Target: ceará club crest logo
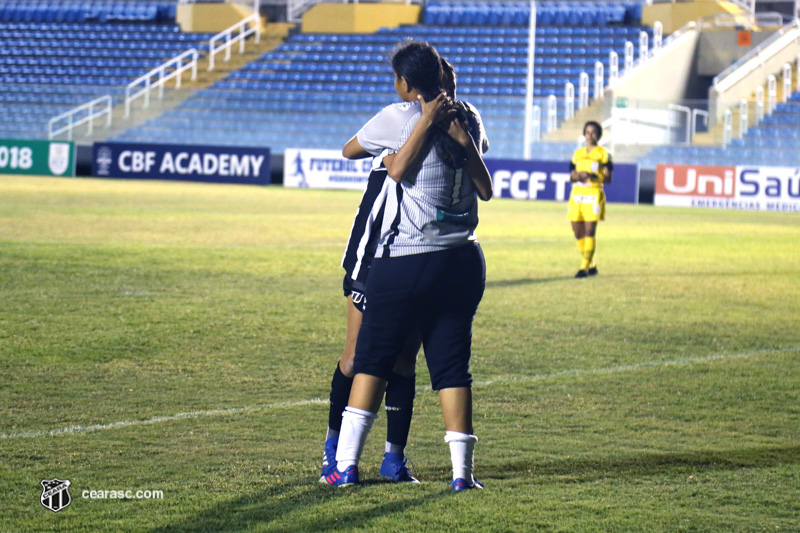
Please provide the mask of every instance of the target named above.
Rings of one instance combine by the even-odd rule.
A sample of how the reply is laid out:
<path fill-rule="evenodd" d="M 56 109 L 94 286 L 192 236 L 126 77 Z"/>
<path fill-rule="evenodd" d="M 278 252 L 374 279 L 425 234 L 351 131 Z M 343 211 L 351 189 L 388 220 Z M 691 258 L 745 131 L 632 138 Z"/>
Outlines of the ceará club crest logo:
<path fill-rule="evenodd" d="M 55 478 L 48 480 L 42 480 L 41 483 L 43 490 L 40 500 L 44 507 L 54 512 L 58 512 L 68 506 L 71 502 L 71 497 L 68 490 L 71 483 L 69 480 L 63 480 Z"/>

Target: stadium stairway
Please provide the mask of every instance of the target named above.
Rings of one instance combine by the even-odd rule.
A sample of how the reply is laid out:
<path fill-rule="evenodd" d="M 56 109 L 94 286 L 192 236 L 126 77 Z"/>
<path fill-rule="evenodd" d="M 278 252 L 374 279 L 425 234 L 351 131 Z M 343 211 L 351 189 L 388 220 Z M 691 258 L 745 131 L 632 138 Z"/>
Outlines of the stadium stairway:
<path fill-rule="evenodd" d="M 0 108 L 5 113 L 0 125 L 0 135 L 12 138 L 47 138 L 47 122 L 52 117 L 104 95 L 110 95 L 117 100 L 123 95 L 125 85 L 171 58 L 194 46 L 202 49 L 202 41 L 208 39 L 211 35 L 182 33 L 176 25 L 157 22 L 92 22 L 6 21 L 0 23 L 3 38 L 0 42 Z"/>
<path fill-rule="evenodd" d="M 288 24 L 266 24 L 258 44 L 251 38 L 247 41 L 244 53 L 240 54 L 237 46 L 233 49 L 229 62 L 224 62 L 224 52 L 219 53 L 215 60 L 215 67 L 213 71 L 208 72 L 209 60 L 207 54 L 198 59 L 197 79 L 192 80 L 190 71 L 183 74 L 180 88 L 174 88 L 174 83 L 170 82 L 164 91 L 163 98 L 159 99 L 155 90 L 151 94 L 149 106 L 145 108 L 141 98 L 132 103 L 130 117 L 125 117 L 124 101 L 114 106 L 112 114 L 112 126 L 104 128 L 105 118 L 98 119 L 92 133 L 87 135 L 78 130 L 75 140 L 81 144 L 90 144 L 94 142 L 108 141 L 123 135 L 127 131 L 134 129 L 179 106 L 202 90 L 211 86 L 281 44 L 288 33 Z"/>
<path fill-rule="evenodd" d="M 692 144 L 708 146 L 719 145 L 723 143 L 725 122 L 721 120 L 707 132 L 697 134 L 693 137 Z M 757 102 L 756 89 L 746 98 L 748 115 L 745 126 L 751 126 L 756 124 Z M 732 113 L 732 138 L 734 139 L 739 137 L 741 117 L 740 111 L 738 106 L 734 106 L 729 108 Z M 784 95 L 783 83 L 781 83 L 781 72 L 776 72 L 775 74 L 778 81 L 776 85 L 776 103 L 782 102 Z M 767 96 L 768 91 L 766 86 L 764 86 L 764 113 L 766 117 L 768 111 Z M 792 78 L 791 87 L 797 88 L 797 73 L 796 69 L 792 69 Z M 787 100 L 792 95 L 791 91 L 787 96 Z"/>
<path fill-rule="evenodd" d="M 292 36 L 287 42 L 156 118 L 117 136 L 116 140 L 138 141 L 174 138 L 176 132 L 188 142 L 269 145 L 276 154 L 293 147 L 337 149 L 381 107 L 396 100 L 387 58 L 395 43 L 409 37 L 429 41 L 454 64 L 459 76 L 459 97 L 473 103 L 482 113 L 491 141 L 490 157 L 522 157 L 523 150 L 524 113 L 528 39 L 527 14 L 528 4 L 475 3 L 468 6 L 503 7 L 506 25 L 494 25 L 490 16 L 483 20 L 465 15 L 464 3 L 429 3 L 425 22 L 442 22 L 381 30 L 373 34 L 300 34 Z M 562 95 L 566 80 L 578 85 L 580 71 L 592 72 L 596 61 L 607 63 L 610 48 L 622 54 L 626 40 L 638 39 L 641 27 L 620 25 L 628 14 L 624 4 L 613 4 L 619 18 L 613 25 L 580 3 L 580 13 L 588 27 L 572 28 L 570 17 L 561 12 L 537 32 L 535 97 L 544 98 L 551 94 Z M 460 18 L 435 11 L 443 6 L 461 13 Z M 206 131 L 210 127 L 219 133 L 212 135 Z"/>

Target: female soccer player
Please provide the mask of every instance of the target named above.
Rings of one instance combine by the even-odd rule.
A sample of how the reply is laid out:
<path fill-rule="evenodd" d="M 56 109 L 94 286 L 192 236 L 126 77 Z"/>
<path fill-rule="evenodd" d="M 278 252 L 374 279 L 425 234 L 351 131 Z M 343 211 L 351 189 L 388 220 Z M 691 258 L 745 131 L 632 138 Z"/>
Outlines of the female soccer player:
<path fill-rule="evenodd" d="M 571 223 L 578 249 L 582 256 L 582 263 L 575 277 L 582 278 L 599 274 L 593 259 L 595 251 L 595 238 L 598 221 L 605 220 L 605 203 L 604 184 L 611 183 L 613 164 L 610 153 L 603 147 L 597 144 L 602 135 L 602 127 L 598 122 L 590 121 L 585 124 L 583 132 L 586 140 L 586 147 L 581 147 L 575 151 L 570 167 L 571 174 L 570 180 L 573 184 L 569 200 L 568 219 Z"/>
<path fill-rule="evenodd" d="M 379 244 L 366 286 L 367 304 L 356 348 L 353 388 L 343 419 L 336 458 L 338 467 L 325 479 L 330 485 L 345 486 L 358 482 L 358 463 L 365 441 L 383 397 L 386 382 L 411 330 L 419 327 L 434 390 L 439 391 L 454 471 L 453 490 L 481 488 L 472 475 L 474 445 L 478 439 L 473 435 L 471 381 L 469 366 L 472 321 L 485 287 L 485 262 L 473 233 L 477 223 L 477 196 L 487 201 L 492 195 L 491 179 L 466 123 L 455 116 L 459 111 L 442 91 L 443 77 L 439 55 L 428 43 L 408 42 L 399 47 L 392 58 L 396 91 L 404 103 L 389 106 L 372 118 L 345 147 L 342 154 L 355 159 L 388 148 L 398 152 L 386 169 L 396 184 L 389 190 Z"/>
<path fill-rule="evenodd" d="M 394 157 L 385 150 L 374 161 L 367 185 L 356 215 L 342 262 L 345 273 L 343 284 L 344 294 L 348 299 L 346 342 L 343 355 L 336 367 L 331 384 L 329 420 L 324 450 L 321 482 L 335 470 L 335 457 L 343 413 L 348 401 L 353 379 L 352 369 L 358 332 L 362 322 L 362 315 L 366 300 L 364 293 L 367 276 L 374 256 L 382 220 L 386 194 L 393 181 L 387 177 L 387 172 L 383 163 L 385 157 L 389 162 Z M 416 358 L 421 342 L 418 331 L 414 330 L 404 344 L 402 353 L 387 384 L 385 399 L 385 408 L 387 416 L 387 434 L 385 453 L 380 472 L 382 477 L 399 482 L 419 482 L 409 472 L 404 451 L 408 439 L 415 395 L 415 372 Z M 442 58 L 445 91 L 452 100 L 456 97 L 456 74 L 451 64 Z M 483 153 L 488 149 L 488 144 L 479 115 L 472 105 L 465 102 L 471 120 L 475 123 Z"/>

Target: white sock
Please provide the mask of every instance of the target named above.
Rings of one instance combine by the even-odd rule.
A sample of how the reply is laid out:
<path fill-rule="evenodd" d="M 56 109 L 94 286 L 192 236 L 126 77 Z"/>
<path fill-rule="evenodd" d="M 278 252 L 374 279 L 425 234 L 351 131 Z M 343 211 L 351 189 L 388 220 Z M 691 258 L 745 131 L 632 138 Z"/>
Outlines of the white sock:
<path fill-rule="evenodd" d="M 404 446 L 397 444 L 393 444 L 386 440 L 385 447 L 385 453 L 393 453 L 403 455 L 404 453 Z"/>
<path fill-rule="evenodd" d="M 344 410 L 336 457 L 338 472 L 344 472 L 348 467 L 358 464 L 367 437 L 377 415 L 368 411 L 347 406 Z"/>
<path fill-rule="evenodd" d="M 473 479 L 474 451 L 475 444 L 478 439 L 476 436 L 458 432 L 447 431 L 445 437 L 445 442 L 449 443 L 453 468 L 453 480 L 461 478 L 470 483 Z"/>

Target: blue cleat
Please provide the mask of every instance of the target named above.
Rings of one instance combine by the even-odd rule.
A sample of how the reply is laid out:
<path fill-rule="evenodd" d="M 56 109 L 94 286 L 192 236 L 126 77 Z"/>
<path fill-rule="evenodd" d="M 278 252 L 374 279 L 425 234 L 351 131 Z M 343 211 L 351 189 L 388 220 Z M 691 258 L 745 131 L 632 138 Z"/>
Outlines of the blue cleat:
<path fill-rule="evenodd" d="M 473 489 L 483 489 L 484 485 L 473 478 L 471 484 L 466 480 L 462 478 L 459 478 L 452 481 L 452 489 L 455 491 L 463 491 Z"/>
<path fill-rule="evenodd" d="M 388 479 L 394 482 L 398 482 L 421 483 L 418 479 L 411 475 L 407 465 L 407 458 L 400 454 L 386 452 L 380 470 L 380 475 L 384 478 Z"/>
<path fill-rule="evenodd" d="M 322 471 L 320 479 L 320 483 L 327 483 L 326 477 L 335 471 L 337 463 L 335 459 L 338 445 L 338 438 L 332 438 L 325 441 Z"/>
<path fill-rule="evenodd" d="M 338 471 L 335 467 L 332 472 L 323 478 L 323 482 L 331 486 L 344 487 L 360 483 L 359 482 L 358 468 L 356 465 L 352 465 L 343 472 Z"/>

